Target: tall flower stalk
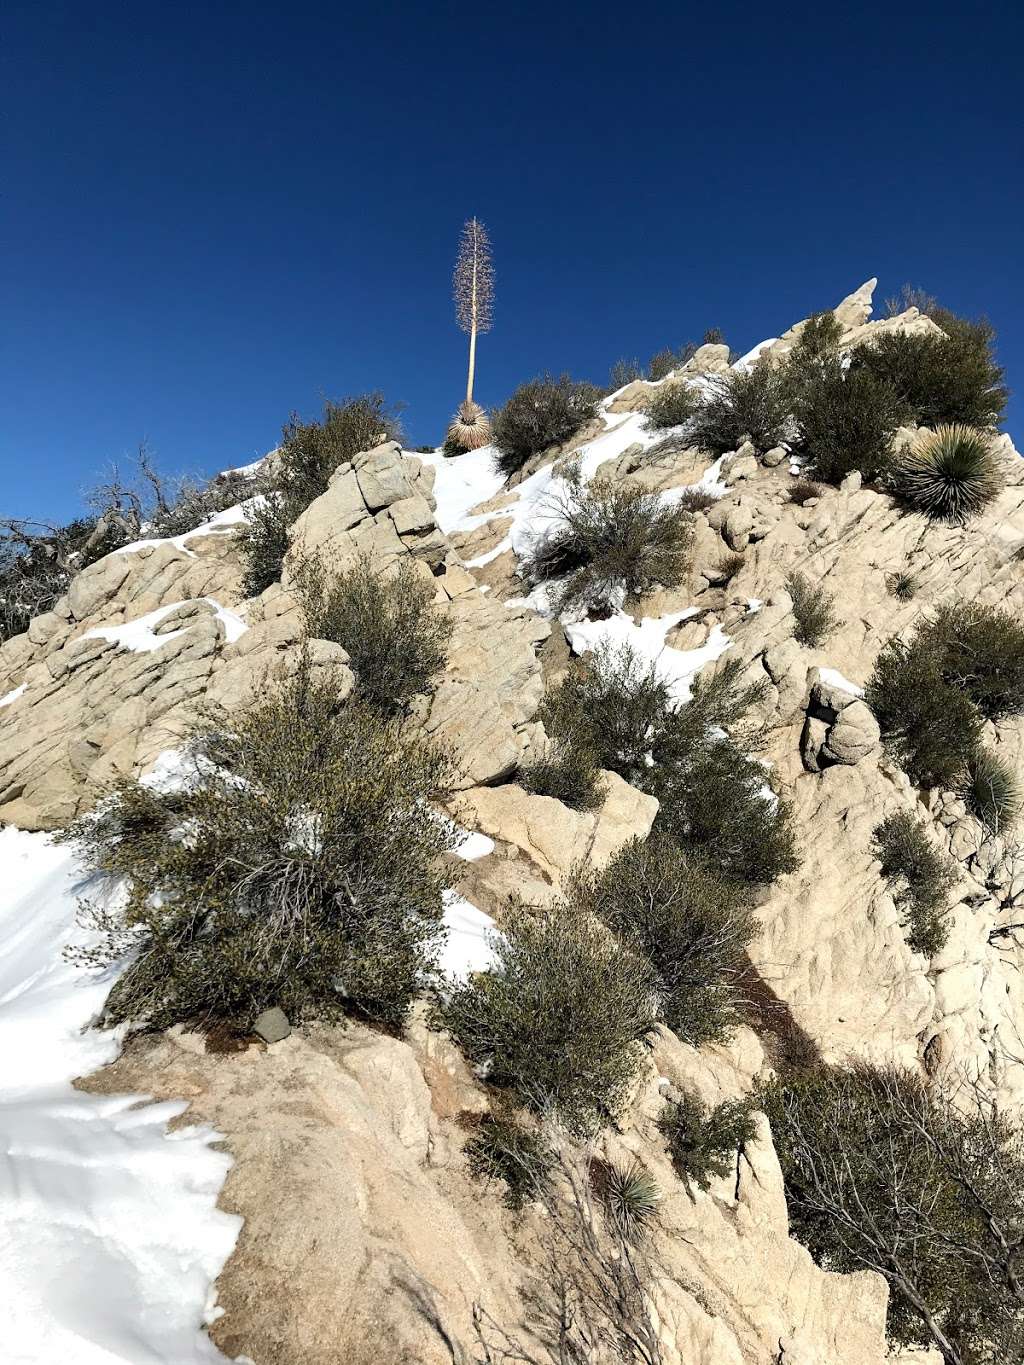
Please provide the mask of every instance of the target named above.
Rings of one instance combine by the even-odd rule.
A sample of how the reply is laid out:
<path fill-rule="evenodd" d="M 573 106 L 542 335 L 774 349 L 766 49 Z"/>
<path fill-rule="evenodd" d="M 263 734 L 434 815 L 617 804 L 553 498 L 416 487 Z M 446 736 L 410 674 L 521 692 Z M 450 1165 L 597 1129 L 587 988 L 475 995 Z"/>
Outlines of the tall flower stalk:
<path fill-rule="evenodd" d="M 453 280 L 453 290 L 458 326 L 469 335 L 469 351 L 466 396 L 449 427 L 448 443 L 464 450 L 478 449 L 490 440 L 490 423 L 482 408 L 472 400 L 476 366 L 476 345 L 478 335 L 490 330 L 492 323 L 493 291 L 494 282 L 490 243 L 484 224 L 474 217 L 466 222 L 462 232 Z"/>

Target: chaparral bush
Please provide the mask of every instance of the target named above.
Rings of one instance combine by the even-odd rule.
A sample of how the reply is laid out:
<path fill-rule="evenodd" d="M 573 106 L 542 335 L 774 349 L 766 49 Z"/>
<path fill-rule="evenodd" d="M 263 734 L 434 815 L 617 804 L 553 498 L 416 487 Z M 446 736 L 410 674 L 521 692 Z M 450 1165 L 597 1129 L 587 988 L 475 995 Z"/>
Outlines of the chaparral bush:
<path fill-rule="evenodd" d="M 99 946 L 77 954 L 81 961 L 98 965 L 130 957 L 107 1000 L 107 1016 L 156 1028 L 223 1017 L 249 1022 L 266 1007 L 280 1005 L 292 1019 L 355 1012 L 397 1027 L 430 972 L 431 960 L 443 937 L 442 894 L 451 877 L 441 858 L 458 840 L 450 825 L 436 816 L 429 802 L 449 790 L 454 773 L 445 754 L 359 702 L 338 703 L 334 687 L 312 681 L 305 665 L 296 678 L 247 711 L 203 726 L 192 740 L 186 782 L 168 787 L 122 780 L 107 799 L 63 834 L 98 872 L 124 881 L 125 900 L 86 905 L 85 917 L 101 934 Z"/>
<path fill-rule="evenodd" d="M 492 439 L 499 471 L 509 476 L 518 471 L 530 458 L 551 446 L 564 442 L 596 415 L 601 394 L 599 389 L 589 382 L 572 380 L 566 373 L 557 378 L 547 375 L 520 385 L 494 417 Z"/>
<path fill-rule="evenodd" d="M 819 586 L 813 585 L 806 576 L 798 572 L 791 572 L 786 580 L 786 588 L 793 602 L 794 635 L 798 642 L 809 647 L 818 647 L 837 629 L 840 623 L 835 614 L 833 597 Z"/>
<path fill-rule="evenodd" d="M 708 381 L 709 395 L 692 419 L 691 437 L 693 444 L 716 455 L 735 450 L 748 437 L 759 451 L 766 451 L 776 446 L 787 433 L 789 419 L 790 401 L 784 369 L 763 358 L 748 371 L 732 370 L 723 375 L 714 375 Z"/>
<path fill-rule="evenodd" d="M 435 591 L 431 580 L 420 576 L 409 557 L 383 567 L 368 556 L 361 556 L 349 567 L 331 579 L 320 559 L 305 560 L 299 567 L 297 576 L 309 637 L 337 642 L 347 651 L 359 695 L 379 708 L 401 710 L 415 694 L 427 691 L 433 678 L 444 667 L 453 627 L 452 619 L 433 605 Z"/>
<path fill-rule="evenodd" d="M 521 767 L 517 775 L 517 782 L 528 791 L 536 795 L 549 796 L 578 811 L 591 811 L 600 807 L 604 799 L 604 789 L 599 770 L 593 754 L 579 744 L 555 742 L 543 756 Z"/>
<path fill-rule="evenodd" d="M 735 1171 L 737 1152 L 757 1135 L 752 1115 L 753 1103 L 749 1100 L 726 1100 L 710 1108 L 693 1095 L 685 1093 L 679 1100 L 666 1102 L 658 1121 L 658 1127 L 666 1142 L 676 1173 L 688 1188 L 695 1185 L 702 1190 L 708 1190 L 713 1179 L 729 1175 Z"/>
<path fill-rule="evenodd" d="M 690 385 L 682 381 L 671 381 L 663 384 L 652 392 L 646 403 L 646 415 L 645 426 L 650 430 L 663 430 L 683 425 L 688 422 L 700 405 L 698 394 Z"/>
<path fill-rule="evenodd" d="M 948 856 L 941 852 L 929 839 L 922 824 L 907 812 L 896 812 L 886 818 L 875 827 L 872 836 L 873 851 L 880 861 L 882 876 L 892 888 L 897 906 L 905 916 L 909 929 L 907 940 L 911 947 L 929 957 L 941 950 L 948 938 L 948 894 L 956 879 L 956 870 Z"/>

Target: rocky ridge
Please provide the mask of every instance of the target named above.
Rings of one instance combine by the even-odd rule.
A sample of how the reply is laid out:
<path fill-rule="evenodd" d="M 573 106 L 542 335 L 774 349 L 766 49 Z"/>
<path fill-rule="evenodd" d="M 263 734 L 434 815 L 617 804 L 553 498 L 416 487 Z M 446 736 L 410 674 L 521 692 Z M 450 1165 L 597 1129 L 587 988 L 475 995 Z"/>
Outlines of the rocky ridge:
<path fill-rule="evenodd" d="M 717 462 L 644 436 L 637 411 L 650 387 L 640 381 L 610 397 L 596 426 L 535 462 L 517 487 L 491 491 L 453 519 L 438 510 L 477 465 L 409 455 L 389 442 L 343 466 L 294 527 L 283 583 L 244 601 L 235 535 L 241 515 L 225 514 L 190 535 L 127 548 L 84 570 L 54 610 L 0 648 L 0 820 L 33 830 L 62 827 L 119 774 L 141 773 L 181 740 L 199 703 L 239 707 L 297 666 L 303 625 L 293 577 L 302 554 L 318 552 L 339 568 L 362 552 L 386 562 L 410 556 L 455 625 L 448 666 L 416 718 L 455 747 L 463 773 L 455 818 L 494 841 L 493 850 L 466 865 L 461 892 L 492 914 L 512 890 L 543 902 L 578 859 L 605 860 L 625 839 L 650 830 L 656 803 L 611 774 L 604 808 L 586 816 L 516 786 L 515 769 L 544 743 L 536 715 L 544 685 L 588 639 L 535 611 L 516 576 L 516 551 L 546 480 L 568 459 L 665 492 L 701 483 L 722 494 L 698 519 L 692 575 L 681 588 L 624 604 L 622 629 L 674 618 L 662 637 L 668 649 L 712 668 L 732 656 L 769 689 L 760 717 L 767 761 L 794 806 L 803 862 L 760 906 L 754 966 L 826 1058 L 894 1060 L 937 1074 L 953 1063 L 985 1075 L 1007 1105 L 1024 1104 L 1022 956 L 1013 930 L 1024 899 L 1024 847 L 988 834 L 956 797 L 934 796 L 925 813 L 960 869 L 950 942 L 931 962 L 911 951 L 869 845 L 872 827 L 889 811 L 922 809 L 919 795 L 885 757 L 860 692 L 882 643 L 952 593 L 1019 612 L 1024 604 L 1024 469 L 1007 436 L 1000 439 L 1007 488 L 968 531 L 932 525 L 851 478 L 800 507 L 789 501 L 789 454 L 746 446 Z M 218 1285 L 223 1314 L 211 1331 L 224 1353 L 268 1365 L 471 1359 L 473 1303 L 506 1322 L 518 1321 L 531 1239 L 541 1234 L 536 1216 L 516 1217 L 468 1175 L 464 1118 L 484 1107 L 481 1089 L 453 1047 L 418 1021 L 404 1042 L 361 1028 L 319 1029 L 237 1053 L 216 1053 L 190 1033 L 134 1041 L 119 1061 L 83 1084 L 190 1100 L 188 1120 L 214 1123 L 235 1158 L 222 1203 L 246 1219 L 237 1250 Z M 768 1063 L 757 1035 L 742 1028 L 730 1046 L 694 1050 L 663 1033 L 644 1092 L 602 1149 L 607 1156 L 640 1154 L 666 1193 L 654 1303 L 667 1365 L 878 1365 L 885 1360 L 885 1285 L 879 1276 L 824 1273 L 788 1235 L 781 1177 L 765 1121 L 731 1176 L 691 1195 L 675 1180 L 653 1122 L 659 1097 L 685 1086 L 711 1101 L 747 1092 Z M 823 650 L 797 644 L 785 579 L 796 568 L 834 597 L 842 623 Z M 871 281 L 836 307 L 847 345 L 889 328 L 932 329 L 916 311 L 871 323 Z M 988 740 L 1020 765 L 1024 725 L 1017 718 L 989 726 Z M 311 659 L 346 684 L 346 655 L 339 645 L 314 640 Z M 684 367 L 694 377 L 727 368 L 726 348 L 706 345 Z M 913 571 L 917 595 L 903 604 L 887 590 L 888 574 Z M 718 569 L 725 551 L 743 554 L 742 567 L 725 583 Z M 800 324 L 757 350 L 784 355 Z"/>

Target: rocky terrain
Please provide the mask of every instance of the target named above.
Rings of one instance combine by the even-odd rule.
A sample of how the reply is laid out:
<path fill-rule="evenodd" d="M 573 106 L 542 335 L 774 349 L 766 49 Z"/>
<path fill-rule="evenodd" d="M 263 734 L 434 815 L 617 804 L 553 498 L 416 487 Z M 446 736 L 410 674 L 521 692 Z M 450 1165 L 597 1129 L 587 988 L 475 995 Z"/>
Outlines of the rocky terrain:
<path fill-rule="evenodd" d="M 696 673 L 739 659 L 746 679 L 768 684 L 756 720 L 773 780 L 793 805 L 802 865 L 761 896 L 751 957 L 760 978 L 826 1060 L 897 1061 L 933 1078 L 954 1064 L 984 1078 L 1006 1108 L 1024 1107 L 1024 956 L 1014 928 L 1024 917 L 1024 847 L 988 832 L 958 796 L 923 797 L 884 753 L 875 717 L 860 696 L 881 647 L 950 595 L 1023 612 L 1024 466 L 1007 436 L 998 438 L 1006 488 L 968 529 L 933 524 L 852 476 L 798 506 L 788 495 L 796 473 L 786 449 L 745 446 L 716 460 L 648 433 L 640 412 L 653 386 L 639 380 L 604 400 L 597 420 L 506 483 L 492 475 L 487 448 L 460 456 L 413 455 L 388 441 L 346 463 L 293 527 L 282 582 L 246 600 L 236 535 L 244 512 L 227 512 L 182 537 L 128 546 L 83 570 L 53 609 L 0 648 L 0 821 L 27 831 L 57 831 L 91 805 L 116 776 L 144 774 L 187 733 L 200 702 L 241 709 L 298 666 L 304 625 L 294 577 L 301 556 L 315 553 L 339 568 L 368 552 L 383 563 L 410 558 L 453 627 L 448 662 L 430 694 L 416 700 L 416 723 L 453 746 L 461 771 L 451 813 L 463 829 L 486 837 L 452 865 L 452 885 L 466 902 L 497 921 L 510 893 L 543 905 L 580 861 L 599 867 L 628 840 L 651 830 L 658 802 L 610 773 L 601 809 L 582 813 L 517 785 L 517 770 L 544 750 L 538 712 L 545 686 L 601 639 L 626 639 L 667 667 L 682 698 Z M 475 1361 L 474 1306 L 502 1324 L 518 1324 L 545 1230 L 542 1210 L 510 1211 L 495 1184 L 473 1179 L 463 1150 L 473 1117 L 487 1109 L 486 1091 L 451 1041 L 418 1011 L 406 1037 L 390 1037 L 359 1023 L 298 1029 L 279 1041 L 224 1051 L 184 1029 L 132 1038 L 117 1061 L 79 1082 L 91 1094 L 135 1093 L 189 1104 L 175 1124 L 210 1123 L 233 1160 L 219 1204 L 245 1221 L 215 1290 L 220 1311 L 208 1330 L 223 1355 L 264 1365 Z M 743 1025 L 729 1044 L 691 1048 L 662 1028 L 634 1104 L 596 1142 L 605 1159 L 640 1158 L 664 1191 L 651 1299 L 665 1365 L 877 1365 L 895 1358 L 885 1340 L 886 1282 L 874 1272 L 829 1273 L 790 1237 L 780 1167 L 764 1115 L 731 1172 L 700 1191 L 677 1181 L 654 1121 L 662 1099 L 686 1089 L 711 1102 L 746 1094 L 772 1065 L 772 1040 Z M 585 470 L 669 494 L 699 485 L 720 495 L 696 520 L 691 573 L 681 586 L 627 602 L 604 622 L 553 620 L 518 576 L 519 556 L 545 515 L 544 497 L 571 457 Z M 870 844 L 878 820 L 898 810 L 923 813 L 958 867 L 951 935 L 934 958 L 913 951 Z M 833 598 L 841 625 L 820 649 L 797 643 L 786 579 L 796 569 Z M 871 323 L 871 281 L 834 309 L 849 346 L 885 331 L 934 329 L 916 310 Z M 989 744 L 1021 766 L 1024 723 L 1015 717 L 987 725 Z M 728 348 L 707 344 L 684 367 L 694 379 L 728 369 Z M 347 656 L 339 644 L 312 642 L 312 668 L 345 678 Z M 893 573 L 912 572 L 917 593 L 900 602 L 887 586 Z M 784 357 L 801 324 L 757 350 Z M 727 551 L 743 558 L 726 582 L 719 568 Z"/>

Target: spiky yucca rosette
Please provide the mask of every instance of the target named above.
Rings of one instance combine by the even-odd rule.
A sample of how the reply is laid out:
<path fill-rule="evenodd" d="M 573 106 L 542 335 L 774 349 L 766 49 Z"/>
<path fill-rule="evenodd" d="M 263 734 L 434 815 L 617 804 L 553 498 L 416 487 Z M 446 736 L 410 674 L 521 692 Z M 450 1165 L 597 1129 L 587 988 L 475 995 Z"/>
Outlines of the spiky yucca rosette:
<path fill-rule="evenodd" d="M 478 449 L 487 444 L 491 438 L 491 425 L 486 413 L 479 405 L 471 401 L 464 401 L 456 412 L 448 429 L 447 437 L 449 443 L 467 451 Z"/>
<path fill-rule="evenodd" d="M 922 431 L 895 470 L 896 487 L 904 500 L 931 518 L 962 526 L 997 496 L 1005 481 L 989 432 L 961 424 L 938 425 L 934 431 Z"/>

